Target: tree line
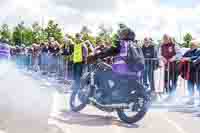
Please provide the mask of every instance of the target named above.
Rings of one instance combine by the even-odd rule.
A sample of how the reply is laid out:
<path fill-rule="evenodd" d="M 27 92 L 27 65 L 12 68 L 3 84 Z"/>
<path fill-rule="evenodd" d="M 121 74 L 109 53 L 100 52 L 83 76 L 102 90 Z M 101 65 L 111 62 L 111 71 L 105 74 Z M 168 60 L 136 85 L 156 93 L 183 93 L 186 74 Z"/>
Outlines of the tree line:
<path fill-rule="evenodd" d="M 64 32 L 56 22 L 52 20 L 49 20 L 47 26 L 43 27 L 37 22 L 35 22 L 30 26 L 25 26 L 25 24 L 23 21 L 18 24 L 14 28 L 10 28 L 8 24 L 2 24 L 0 28 L 0 41 L 3 41 L 8 43 L 14 46 L 19 45 L 19 46 L 23 44 L 26 46 L 30 46 L 34 43 L 38 44 L 42 42 L 47 42 L 49 37 L 53 37 L 61 44 L 63 43 L 64 37 L 66 35 L 72 39 L 72 40 L 76 39 L 71 35 L 69 34 L 64 34 Z M 110 43 L 111 41 L 112 28 L 106 28 L 103 24 L 98 27 L 99 31 L 96 37 L 92 36 L 91 31 L 87 26 L 83 26 L 80 32 L 83 36 L 83 40 L 89 40 L 94 44 L 98 44 L 98 42 L 103 41 L 106 43 Z M 179 44 L 179 45 L 183 47 L 190 47 L 190 43 L 192 39 L 192 35 L 190 33 L 186 33 L 183 38 L 184 42 L 185 43 Z"/>

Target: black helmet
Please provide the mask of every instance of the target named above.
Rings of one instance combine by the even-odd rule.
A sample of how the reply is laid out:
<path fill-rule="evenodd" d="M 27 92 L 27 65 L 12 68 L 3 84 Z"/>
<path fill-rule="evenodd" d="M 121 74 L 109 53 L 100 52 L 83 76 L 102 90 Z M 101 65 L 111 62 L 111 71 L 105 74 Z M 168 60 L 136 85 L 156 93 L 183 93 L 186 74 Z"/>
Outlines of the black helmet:
<path fill-rule="evenodd" d="M 121 29 L 120 28 L 119 35 L 120 39 L 125 40 L 133 40 L 134 42 L 135 38 L 135 35 L 134 30 L 133 32 L 130 28 L 126 27 Z"/>
<path fill-rule="evenodd" d="M 125 24 L 121 23 L 119 23 L 119 27 L 120 29 L 127 28 L 127 26 Z"/>

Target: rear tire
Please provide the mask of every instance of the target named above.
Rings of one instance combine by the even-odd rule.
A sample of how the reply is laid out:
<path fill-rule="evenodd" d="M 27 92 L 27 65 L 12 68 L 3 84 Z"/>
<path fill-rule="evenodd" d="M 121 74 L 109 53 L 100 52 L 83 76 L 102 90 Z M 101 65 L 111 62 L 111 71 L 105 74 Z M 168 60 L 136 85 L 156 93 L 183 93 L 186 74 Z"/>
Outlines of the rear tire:
<path fill-rule="evenodd" d="M 144 101 L 140 111 L 136 112 L 136 114 L 132 116 L 128 116 L 126 113 L 126 110 L 124 109 L 118 109 L 117 112 L 118 115 L 121 120 L 126 123 L 131 124 L 135 123 L 139 121 L 144 117 L 148 110 L 150 101 L 149 100 L 148 96 L 146 95 L 144 94 L 146 93 L 136 93 L 138 94 L 134 94 L 130 100 L 129 104 L 133 103 L 134 105 L 135 103 L 135 102 L 138 98 L 142 98 Z"/>

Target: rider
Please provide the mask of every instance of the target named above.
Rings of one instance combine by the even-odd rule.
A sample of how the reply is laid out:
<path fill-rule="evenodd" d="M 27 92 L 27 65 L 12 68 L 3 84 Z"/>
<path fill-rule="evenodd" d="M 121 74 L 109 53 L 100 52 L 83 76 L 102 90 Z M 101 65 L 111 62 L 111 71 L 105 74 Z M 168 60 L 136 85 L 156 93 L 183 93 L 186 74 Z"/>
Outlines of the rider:
<path fill-rule="evenodd" d="M 126 43 L 130 41 L 134 42 L 135 40 L 135 34 L 131 29 L 126 26 L 122 24 L 119 24 L 120 28 L 118 32 L 118 33 L 113 36 L 113 42 L 111 47 L 106 49 L 105 49 L 99 53 L 94 54 L 96 55 L 90 56 L 88 58 L 88 62 L 92 62 L 100 58 L 101 59 L 111 56 L 114 56 L 114 62 L 112 65 L 112 71 L 100 72 L 96 74 L 98 82 L 102 82 L 98 84 L 102 86 L 106 89 L 103 91 L 107 91 L 106 95 L 111 93 L 108 92 L 112 91 L 112 84 L 110 88 L 110 86 L 108 83 L 111 79 L 115 81 L 119 81 L 120 83 L 120 78 L 127 79 L 131 82 L 128 82 L 127 86 L 123 86 L 124 88 L 129 86 L 130 83 L 134 83 L 131 81 L 135 81 L 139 78 L 137 74 L 139 73 L 135 72 L 132 72 L 129 70 L 128 65 L 124 59 L 125 58 L 127 58 L 128 50 L 128 43 Z M 105 98 L 106 97 L 102 98 L 105 99 Z"/>
<path fill-rule="evenodd" d="M 120 28 L 117 34 L 114 34 L 112 38 L 112 46 L 110 48 L 102 50 L 100 53 L 96 53 L 95 55 L 91 56 L 88 57 L 88 62 L 92 62 L 97 59 L 100 58 L 105 58 L 109 56 L 115 56 L 113 66 L 112 64 L 113 70 L 113 71 L 122 74 L 128 74 L 129 70 L 128 69 L 127 63 L 120 57 L 126 57 L 127 55 L 128 46 L 127 43 L 123 43 L 123 42 L 130 41 L 135 41 L 135 33 L 129 28 L 124 25 L 123 24 L 123 28 Z M 118 25 L 121 27 L 122 27 L 122 24 Z"/>

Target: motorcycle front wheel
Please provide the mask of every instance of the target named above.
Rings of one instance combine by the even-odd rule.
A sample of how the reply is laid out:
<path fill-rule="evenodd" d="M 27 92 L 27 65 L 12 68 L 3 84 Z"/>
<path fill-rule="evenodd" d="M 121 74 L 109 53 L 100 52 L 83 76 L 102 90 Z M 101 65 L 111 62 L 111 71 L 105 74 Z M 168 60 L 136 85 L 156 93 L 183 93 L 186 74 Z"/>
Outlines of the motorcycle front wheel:
<path fill-rule="evenodd" d="M 144 93 L 137 93 L 132 95 L 129 101 L 129 109 L 118 109 L 117 112 L 118 116 L 120 119 L 121 120 L 126 123 L 131 124 L 135 123 L 139 121 L 144 117 L 148 110 L 150 102 L 148 96 Z"/>
<path fill-rule="evenodd" d="M 72 111 L 77 112 L 81 111 L 82 110 L 87 106 L 88 102 L 89 93 L 88 90 L 90 89 L 86 88 L 82 88 L 84 89 L 80 89 L 72 92 L 70 99 L 70 107 Z"/>

